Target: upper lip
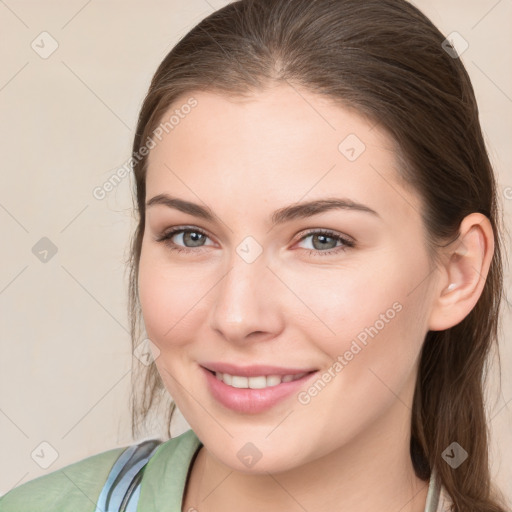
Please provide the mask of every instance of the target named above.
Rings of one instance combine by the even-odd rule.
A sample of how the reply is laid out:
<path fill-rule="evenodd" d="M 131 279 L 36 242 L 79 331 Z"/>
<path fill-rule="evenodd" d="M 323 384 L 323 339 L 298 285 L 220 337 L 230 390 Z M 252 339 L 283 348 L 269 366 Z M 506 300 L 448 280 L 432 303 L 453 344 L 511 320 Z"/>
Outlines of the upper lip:
<path fill-rule="evenodd" d="M 262 365 L 240 366 L 228 363 L 218 362 L 208 362 L 200 365 L 213 372 L 226 373 L 230 375 L 250 377 L 276 375 L 280 376 L 289 375 L 293 375 L 312 372 L 317 370 L 313 368 L 287 368 L 270 365 Z"/>

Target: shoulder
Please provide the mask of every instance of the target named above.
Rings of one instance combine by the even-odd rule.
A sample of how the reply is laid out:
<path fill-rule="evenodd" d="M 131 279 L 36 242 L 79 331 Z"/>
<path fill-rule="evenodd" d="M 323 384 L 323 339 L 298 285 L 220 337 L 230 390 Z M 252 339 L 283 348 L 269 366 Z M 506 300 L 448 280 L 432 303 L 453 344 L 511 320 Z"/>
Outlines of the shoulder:
<path fill-rule="evenodd" d="M 0 512 L 71 512 L 94 511 L 99 494 L 113 465 L 126 447 L 120 447 L 91 456 L 25 483 L 13 489 L 0 498 Z"/>
<path fill-rule="evenodd" d="M 114 465 L 126 449 L 139 444 L 138 443 L 102 452 L 20 485 L 0 497 L 0 512 L 95 512 L 100 494 Z M 175 484 L 179 485 L 176 496 L 181 496 L 185 476 L 190 462 L 201 443 L 193 431 L 189 430 L 179 436 L 161 443 L 156 449 L 148 464 L 145 473 L 149 473 L 149 478 L 143 477 L 142 489 L 144 492 L 144 481 L 150 484 L 160 479 L 162 486 L 156 486 L 160 498 L 176 491 Z M 164 477 L 178 476 L 178 480 L 169 486 Z M 147 488 L 145 493 L 148 499 L 152 494 Z M 164 509 L 168 506 L 164 503 Z"/>
<path fill-rule="evenodd" d="M 140 510 L 148 511 L 169 510 L 181 510 L 181 502 L 188 474 L 191 464 L 203 444 L 192 429 L 191 429 L 178 436 L 170 439 L 160 445 L 149 461 L 145 469 L 141 484 L 139 506 Z"/>

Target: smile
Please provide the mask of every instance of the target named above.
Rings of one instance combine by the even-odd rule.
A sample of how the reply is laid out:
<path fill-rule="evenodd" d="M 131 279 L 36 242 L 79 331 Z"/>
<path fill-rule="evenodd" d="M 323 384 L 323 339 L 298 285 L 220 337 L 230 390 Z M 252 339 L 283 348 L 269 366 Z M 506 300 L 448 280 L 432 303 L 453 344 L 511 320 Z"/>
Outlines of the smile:
<path fill-rule="evenodd" d="M 278 375 L 260 376 L 249 377 L 233 375 L 227 373 L 215 372 L 217 379 L 232 387 L 242 389 L 248 388 L 253 389 L 262 389 L 279 385 L 279 384 L 289 382 L 300 379 L 305 376 L 308 372 L 292 375 L 286 375 L 282 376 Z"/>
<path fill-rule="evenodd" d="M 313 378 L 318 372 L 317 370 L 292 374 L 243 376 L 213 371 L 203 367 L 199 367 L 205 378 L 205 386 L 214 400 L 220 405 L 232 411 L 244 414 L 256 414 L 264 412 L 293 396 Z"/>

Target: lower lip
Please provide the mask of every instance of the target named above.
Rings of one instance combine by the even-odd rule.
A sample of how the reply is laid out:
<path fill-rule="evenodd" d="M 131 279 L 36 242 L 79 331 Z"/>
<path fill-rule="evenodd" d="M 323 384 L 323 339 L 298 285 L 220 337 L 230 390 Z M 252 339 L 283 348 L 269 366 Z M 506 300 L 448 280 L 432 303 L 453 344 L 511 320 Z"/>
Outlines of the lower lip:
<path fill-rule="evenodd" d="M 218 379 L 216 375 L 202 367 L 201 368 L 206 377 L 209 389 L 216 400 L 226 407 L 240 413 L 251 414 L 256 414 L 269 409 L 278 403 L 296 392 L 309 380 L 317 373 L 316 371 L 308 374 L 297 380 L 280 384 L 263 389 L 237 388 L 228 385 Z"/>

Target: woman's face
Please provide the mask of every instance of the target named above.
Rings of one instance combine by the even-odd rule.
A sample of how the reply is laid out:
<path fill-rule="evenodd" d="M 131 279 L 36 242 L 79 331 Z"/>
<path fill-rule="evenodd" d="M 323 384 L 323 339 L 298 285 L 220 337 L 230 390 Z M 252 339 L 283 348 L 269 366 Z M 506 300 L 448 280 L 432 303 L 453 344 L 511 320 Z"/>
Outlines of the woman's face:
<path fill-rule="evenodd" d="M 428 329 L 435 272 L 429 267 L 418 195 L 399 184 L 391 138 L 353 111 L 335 106 L 323 97 L 282 84 L 245 101 L 204 92 L 191 95 L 195 102 L 185 97 L 172 106 L 164 122 L 178 109 L 172 126 L 158 132 L 148 158 L 146 202 L 161 194 L 197 205 L 186 212 L 157 201 L 146 209 L 146 223 L 139 269 L 139 293 L 148 337 L 152 341 L 159 374 L 184 416 L 209 451 L 222 463 L 242 471 L 283 471 L 363 440 L 377 440 L 381 449 L 396 449 L 381 442 L 398 435 L 405 443 L 409 430 L 410 411 L 420 349 Z M 256 365 L 277 366 L 289 374 L 317 370 L 299 381 L 279 384 L 268 389 L 240 389 L 219 381 L 202 367 L 222 362 L 242 367 Z M 321 200 L 335 200 L 364 205 L 359 208 L 306 208 L 300 205 Z M 174 227 L 191 230 L 178 232 L 165 241 L 156 241 Z M 211 219 L 193 213 L 201 208 L 212 212 Z M 272 380 L 253 379 L 253 386 L 272 384 Z M 235 385 L 247 386 L 251 381 L 236 378 Z M 279 372 L 255 370 L 262 377 Z"/>

